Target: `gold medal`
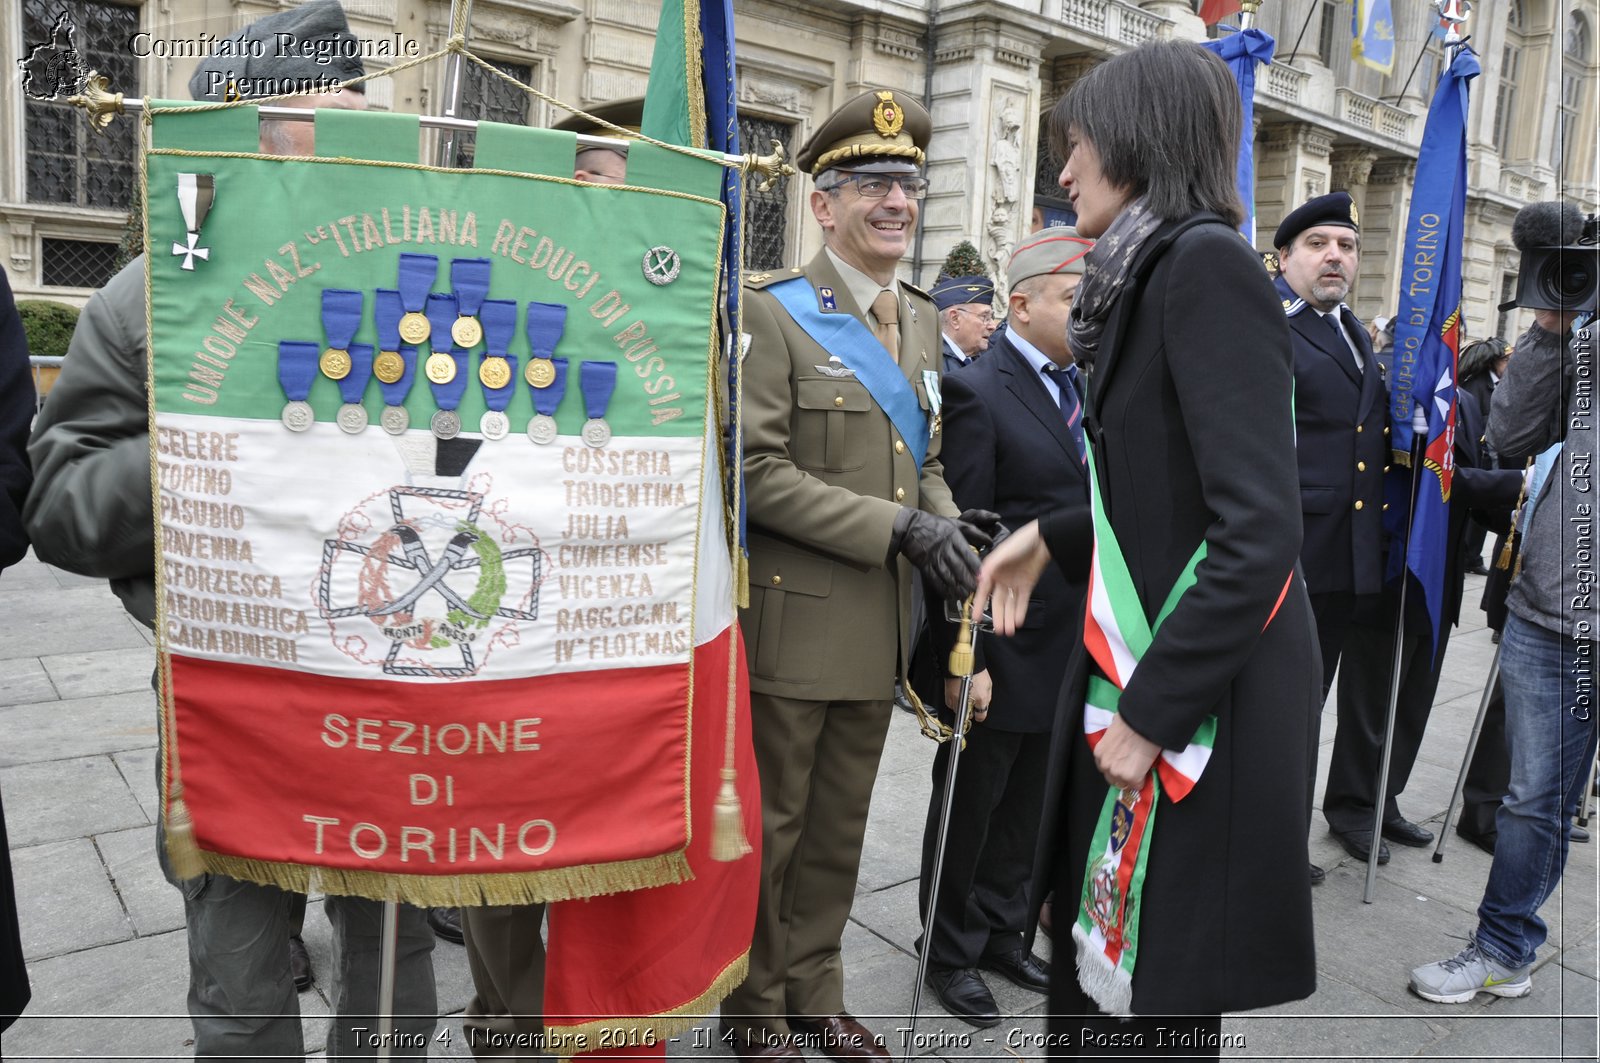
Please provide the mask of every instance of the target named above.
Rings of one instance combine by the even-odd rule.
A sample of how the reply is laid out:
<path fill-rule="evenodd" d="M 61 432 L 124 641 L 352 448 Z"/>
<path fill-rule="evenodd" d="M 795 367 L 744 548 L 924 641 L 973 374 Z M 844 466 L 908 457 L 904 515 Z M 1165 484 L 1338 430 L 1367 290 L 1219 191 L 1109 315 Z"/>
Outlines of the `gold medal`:
<path fill-rule="evenodd" d="M 492 356 L 482 360 L 479 369 L 480 380 L 485 387 L 492 389 L 499 389 L 504 387 L 512 380 L 512 374 L 508 362 L 504 357 Z"/>
<path fill-rule="evenodd" d="M 387 384 L 395 383 L 403 378 L 405 371 L 405 362 L 403 357 L 395 351 L 382 351 L 376 357 L 373 364 L 373 370 L 374 374 L 380 382 Z"/>
<path fill-rule="evenodd" d="M 320 357 L 320 368 L 323 374 L 332 380 L 341 380 L 350 373 L 352 366 L 350 356 L 347 351 L 333 348 L 329 348 Z"/>
<path fill-rule="evenodd" d="M 429 380 L 436 384 L 446 384 L 452 381 L 456 374 L 456 361 L 451 355 L 440 352 L 434 352 L 427 358 L 425 365 L 425 371 Z"/>
<path fill-rule="evenodd" d="M 426 341 L 431 333 L 431 327 L 427 317 L 423 313 L 416 311 L 410 311 L 402 316 L 399 323 L 399 334 L 405 343 L 415 345 Z"/>
<path fill-rule="evenodd" d="M 482 328 L 476 317 L 466 316 L 460 316 L 452 326 L 451 335 L 454 342 L 457 346 L 470 349 L 482 341 Z"/>
<path fill-rule="evenodd" d="M 530 386 L 536 388 L 547 388 L 554 383 L 556 375 L 555 368 L 552 360 L 547 358 L 533 358 L 528 363 L 525 370 L 525 378 Z"/>

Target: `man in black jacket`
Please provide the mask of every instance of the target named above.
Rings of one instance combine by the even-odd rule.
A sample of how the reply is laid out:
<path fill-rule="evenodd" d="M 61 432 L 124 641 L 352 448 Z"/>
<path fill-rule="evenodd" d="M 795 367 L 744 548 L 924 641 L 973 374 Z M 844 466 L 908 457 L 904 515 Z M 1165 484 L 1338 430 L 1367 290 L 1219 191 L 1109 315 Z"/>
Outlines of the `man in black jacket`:
<path fill-rule="evenodd" d="M 950 744 L 938 747 L 924 844 L 920 900 L 929 959 L 929 984 L 949 1012 L 980 1028 L 999 1023 L 998 1006 L 977 968 L 994 971 L 1023 987 L 1045 993 L 1049 968 L 1026 948 L 1025 935 L 1040 900 L 1029 895 L 1052 729 L 1065 667 L 1075 645 L 1085 589 L 1051 567 L 1035 590 L 1027 624 L 1015 637 L 980 642 L 972 693 L 976 719 L 960 761 L 939 896 L 928 919 L 937 822 L 943 799 Z M 1066 342 L 1067 319 L 1090 242 L 1068 227 L 1034 233 L 1013 255 L 1006 274 L 1010 288 L 1008 325 L 979 361 L 943 379 L 946 480 L 959 507 L 994 510 L 1008 527 L 1018 527 L 1045 513 L 1088 502 L 1082 435 L 1082 385 Z M 930 600 L 929 610 L 941 671 L 952 640 L 941 602 Z M 959 680 L 944 678 L 944 701 L 953 707 L 959 693 Z"/>
<path fill-rule="evenodd" d="M 1382 584 L 1382 494 L 1387 455 L 1386 394 L 1366 330 L 1345 303 L 1358 268 L 1360 239 L 1357 212 L 1348 192 L 1338 192 L 1314 198 L 1287 215 L 1274 235 L 1282 272 L 1276 283 L 1290 324 L 1294 358 L 1296 439 L 1304 533 L 1301 564 L 1316 624 L 1323 665 L 1322 688 L 1324 702 L 1338 665 L 1347 628 L 1360 600 L 1378 595 Z M 1314 794 L 1321 706 L 1310 730 L 1308 796 Z M 1335 778 L 1348 769 L 1338 762 L 1338 746 L 1330 772 Z M 1322 881 L 1322 868 L 1311 865 L 1312 882 Z"/>

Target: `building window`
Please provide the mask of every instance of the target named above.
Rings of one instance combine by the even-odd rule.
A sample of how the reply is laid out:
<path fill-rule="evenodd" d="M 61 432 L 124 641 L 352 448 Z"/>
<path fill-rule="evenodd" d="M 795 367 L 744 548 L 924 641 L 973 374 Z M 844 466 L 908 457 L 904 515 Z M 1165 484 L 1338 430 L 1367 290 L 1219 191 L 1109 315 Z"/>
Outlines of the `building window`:
<path fill-rule="evenodd" d="M 1339 29 L 1340 23 L 1339 15 L 1340 7 L 1334 3 L 1323 3 L 1320 14 L 1320 32 L 1318 50 L 1319 58 L 1323 65 L 1331 69 L 1334 63 L 1335 50 L 1340 37 Z M 1348 30 L 1344 35 L 1348 39 Z M 1348 15 L 1344 21 L 1348 22 Z"/>
<path fill-rule="evenodd" d="M 67 239 L 44 238 L 41 242 L 41 281 L 44 286 L 56 287 L 97 289 L 104 286 L 114 274 L 119 244 Z"/>
<path fill-rule="evenodd" d="M 753 181 L 745 184 L 743 240 L 746 268 L 757 271 L 781 269 L 786 265 L 786 250 L 789 213 L 788 189 L 795 181 L 778 181 L 770 191 L 760 192 Z M 792 158 L 793 124 L 745 114 L 740 114 L 739 121 L 742 150 L 748 153 L 767 154 L 774 139 L 783 145 L 786 157 Z"/>
<path fill-rule="evenodd" d="M 1515 298 L 1516 294 L 1518 273 L 1506 272 L 1502 274 L 1499 303 L 1503 304 L 1509 302 Z M 1510 337 L 1510 320 L 1513 310 L 1499 311 L 1496 323 L 1495 335 L 1501 337 Z"/>
<path fill-rule="evenodd" d="M 112 210 L 127 209 L 133 200 L 136 171 L 136 120 L 123 119 L 113 122 L 104 133 L 94 134 L 81 114 L 63 99 L 45 101 L 27 98 L 25 104 L 26 200 Z M 141 95 L 137 64 L 126 43 L 139 31 L 139 8 L 92 0 L 23 0 L 23 41 L 34 43 L 49 41 L 57 17 L 65 11 L 76 28 L 73 38 L 84 71 L 95 70 L 109 78 L 113 90 L 134 98 Z"/>
<path fill-rule="evenodd" d="M 1520 75 L 1524 48 L 1522 33 L 1522 6 L 1519 0 L 1512 0 L 1508 10 L 1507 36 L 1503 47 L 1493 133 L 1493 140 L 1502 159 L 1509 160 L 1515 157 L 1514 152 L 1517 142 L 1515 132 L 1519 123 L 1516 116 L 1518 79 Z"/>
<path fill-rule="evenodd" d="M 522 126 L 528 125 L 530 97 L 521 89 L 491 74 L 475 63 L 463 61 L 460 100 L 457 110 L 458 117 L 478 121 L 489 121 Z M 457 133 L 455 165 L 460 168 L 471 168 L 475 154 L 475 132 Z M 490 60 L 491 65 L 524 84 L 532 84 L 533 71 L 530 65 Z"/>
<path fill-rule="evenodd" d="M 1551 163 L 1557 173 L 1565 173 L 1573 183 L 1587 183 L 1593 180 L 1592 175 L 1585 175 L 1580 155 L 1583 149 L 1582 127 L 1580 123 L 1589 75 L 1591 49 L 1588 23 L 1581 13 L 1571 12 L 1563 42 L 1561 74 L 1561 97 L 1557 120 L 1556 136 Z"/>

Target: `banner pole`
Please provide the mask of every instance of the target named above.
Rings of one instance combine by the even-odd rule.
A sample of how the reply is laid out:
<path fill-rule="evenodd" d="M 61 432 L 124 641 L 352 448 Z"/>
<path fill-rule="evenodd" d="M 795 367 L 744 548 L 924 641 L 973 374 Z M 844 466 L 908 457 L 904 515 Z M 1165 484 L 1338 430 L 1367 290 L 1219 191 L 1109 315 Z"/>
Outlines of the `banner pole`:
<path fill-rule="evenodd" d="M 383 902 L 380 938 L 380 965 L 378 999 L 378 1039 L 377 1060 L 387 1060 L 391 1058 L 390 1045 L 393 1038 L 398 929 L 398 903 L 392 899 Z"/>
<path fill-rule="evenodd" d="M 1463 796 L 1466 779 L 1479 742 L 1484 720 L 1498 679 L 1501 650 L 1498 643 L 1485 682 L 1477 715 L 1470 733 L 1463 760 L 1454 791 L 1439 832 L 1439 837 L 1435 852 L 1432 856 L 1432 863 L 1442 863 L 1450 823 Z"/>
<path fill-rule="evenodd" d="M 1401 569 L 1401 582 L 1396 620 L 1390 691 L 1380 767 L 1376 781 L 1373 820 L 1363 897 L 1363 903 L 1373 903 L 1373 893 L 1382 839 L 1381 833 L 1395 726 L 1402 665 L 1407 593 L 1411 574 L 1403 559 Z M 1409 498 L 1413 516 L 1420 479 L 1420 472 L 1427 439 L 1427 426 L 1422 408 L 1419 403 L 1413 413 L 1413 432 L 1410 454 L 1412 480 Z M 1413 518 L 1408 515 L 1405 536 L 1400 545 L 1403 558 L 1408 557 Z"/>
<path fill-rule="evenodd" d="M 452 51 L 448 58 L 442 112 L 444 118 L 456 118 L 461 99 L 461 85 L 466 58 L 458 51 Z M 451 12 L 450 39 L 465 45 L 471 8 L 471 0 L 451 0 Z M 439 137 L 437 164 L 442 167 L 453 167 L 457 152 L 458 133 L 454 127 L 446 127 Z"/>

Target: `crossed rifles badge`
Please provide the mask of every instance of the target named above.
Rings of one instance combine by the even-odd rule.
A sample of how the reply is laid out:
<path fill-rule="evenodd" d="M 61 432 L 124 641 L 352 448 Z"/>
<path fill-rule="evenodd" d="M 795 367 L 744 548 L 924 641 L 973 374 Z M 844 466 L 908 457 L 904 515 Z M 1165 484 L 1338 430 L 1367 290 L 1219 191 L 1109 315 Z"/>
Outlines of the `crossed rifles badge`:
<path fill-rule="evenodd" d="M 179 173 L 177 193 L 187 232 L 187 239 L 185 243 L 173 242 L 172 255 L 184 257 L 180 268 L 193 272 L 195 258 L 209 260 L 209 248 L 199 246 L 200 231 L 214 200 L 214 179 L 213 174 Z"/>
<path fill-rule="evenodd" d="M 395 487 L 368 500 L 342 522 L 347 530 L 363 534 L 325 540 L 316 597 L 322 617 L 331 621 L 354 620 L 355 627 L 334 623 L 335 646 L 365 664 L 379 663 L 367 650 L 376 641 L 384 674 L 458 679 L 478 674 L 497 635 L 496 621 L 538 620 L 538 589 L 541 578 L 541 551 L 536 543 L 504 549 L 500 541 L 524 539 L 484 506 L 484 496 L 471 491 L 416 487 Z"/>

